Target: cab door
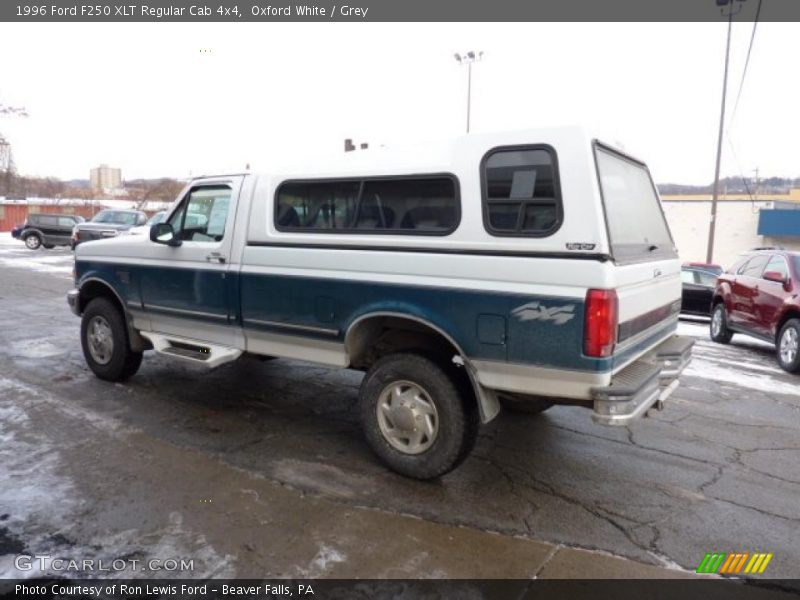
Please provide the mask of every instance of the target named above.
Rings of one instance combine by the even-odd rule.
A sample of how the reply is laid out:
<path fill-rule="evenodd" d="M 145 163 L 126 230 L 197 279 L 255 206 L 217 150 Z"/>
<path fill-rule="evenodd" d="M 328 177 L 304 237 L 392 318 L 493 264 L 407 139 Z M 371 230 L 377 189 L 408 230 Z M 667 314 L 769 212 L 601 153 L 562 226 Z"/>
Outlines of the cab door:
<path fill-rule="evenodd" d="M 167 245 L 148 240 L 139 272 L 139 283 L 143 310 L 150 318 L 152 331 L 190 338 L 197 338 L 221 344 L 232 344 L 235 338 L 233 323 L 236 317 L 236 310 L 230 299 L 235 298 L 233 278 L 229 267 L 236 210 L 243 176 L 203 180 L 190 185 L 165 222 L 172 226 L 178 245 Z"/>
<path fill-rule="evenodd" d="M 787 283 L 791 280 L 788 265 L 784 256 L 775 254 L 770 258 L 762 274 L 762 278 L 758 285 L 758 292 L 755 299 L 755 306 L 753 322 L 753 330 L 760 335 L 772 338 L 776 333 L 773 328 L 777 325 L 778 319 L 785 300 L 791 293 L 787 290 L 787 284 L 764 279 L 763 274 L 769 272 L 776 272 L 781 274 Z"/>
<path fill-rule="evenodd" d="M 770 255 L 758 254 L 753 257 L 738 270 L 735 279 L 731 285 L 731 308 L 729 319 L 731 323 L 752 331 L 755 329 L 755 323 L 756 297 L 759 292 L 759 286 L 762 281 L 761 277 Z"/>
<path fill-rule="evenodd" d="M 58 236 L 59 232 L 58 225 L 58 217 L 54 215 L 42 215 L 37 218 L 36 226 L 42 234 L 42 243 L 48 245 L 53 244 L 58 242 Z"/>
<path fill-rule="evenodd" d="M 58 223 L 58 227 L 53 237 L 54 243 L 68 245 L 71 237 L 72 229 L 77 222 L 71 217 L 59 216 L 57 219 Z"/>

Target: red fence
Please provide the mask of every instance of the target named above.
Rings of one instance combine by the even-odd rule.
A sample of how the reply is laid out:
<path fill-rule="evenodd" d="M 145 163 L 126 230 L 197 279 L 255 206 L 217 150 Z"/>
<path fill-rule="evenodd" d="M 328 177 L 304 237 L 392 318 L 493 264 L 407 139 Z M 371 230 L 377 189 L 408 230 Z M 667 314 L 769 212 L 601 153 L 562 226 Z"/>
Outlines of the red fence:
<path fill-rule="evenodd" d="M 0 201 L 0 232 L 10 231 L 15 226 L 24 223 L 29 213 L 63 214 L 76 215 L 82 216 L 88 220 L 97 213 L 108 207 L 98 203 L 85 205 L 77 205 L 37 204 L 33 203 L 27 204 L 8 203 Z M 150 210 L 145 210 L 149 217 L 156 211 Z"/>
<path fill-rule="evenodd" d="M 0 232 L 11 230 L 14 226 L 24 223 L 29 213 L 64 214 L 77 215 L 82 216 L 88 220 L 95 214 L 104 208 L 102 205 L 56 205 L 48 204 L 44 205 L 28 204 L 13 204 L 0 202 Z"/>

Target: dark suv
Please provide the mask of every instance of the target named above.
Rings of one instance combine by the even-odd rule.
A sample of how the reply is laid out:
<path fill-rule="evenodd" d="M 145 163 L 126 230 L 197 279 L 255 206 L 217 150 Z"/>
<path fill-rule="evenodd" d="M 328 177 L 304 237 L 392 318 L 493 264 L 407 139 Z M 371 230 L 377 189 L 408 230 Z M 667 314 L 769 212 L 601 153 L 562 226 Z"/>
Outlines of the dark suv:
<path fill-rule="evenodd" d="M 797 295 L 800 290 L 800 252 L 765 249 L 749 253 L 740 258 L 732 267 L 718 277 L 712 303 L 712 315 L 710 329 L 711 339 L 716 342 L 727 344 L 734 333 L 743 333 L 775 345 L 778 362 L 783 369 L 790 372 L 800 372 L 800 300 Z"/>
<path fill-rule="evenodd" d="M 29 249 L 35 250 L 41 247 L 50 249 L 58 245 L 69 245 L 73 228 L 79 223 L 84 221 L 83 217 L 64 214 L 36 214 L 29 214 L 24 225 L 13 228 L 12 236 L 22 240 Z"/>

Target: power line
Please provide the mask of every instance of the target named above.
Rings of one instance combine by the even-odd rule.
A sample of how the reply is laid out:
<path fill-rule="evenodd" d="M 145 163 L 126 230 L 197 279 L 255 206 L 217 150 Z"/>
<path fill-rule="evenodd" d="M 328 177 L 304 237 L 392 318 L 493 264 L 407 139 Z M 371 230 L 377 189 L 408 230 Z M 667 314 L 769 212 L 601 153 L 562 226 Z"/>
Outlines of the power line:
<path fill-rule="evenodd" d="M 758 3 L 752 29 L 750 41 L 743 70 L 739 88 L 735 104 L 730 119 L 730 123 L 732 123 L 735 117 L 741 96 L 747 72 L 753 46 L 763 0 L 758 0 Z"/>
<path fill-rule="evenodd" d="M 732 155 L 736 164 L 741 179 L 751 203 L 751 210 L 754 214 L 756 211 L 755 199 L 751 191 L 749 185 L 745 177 L 729 131 L 726 130 L 726 137 L 728 141 Z"/>

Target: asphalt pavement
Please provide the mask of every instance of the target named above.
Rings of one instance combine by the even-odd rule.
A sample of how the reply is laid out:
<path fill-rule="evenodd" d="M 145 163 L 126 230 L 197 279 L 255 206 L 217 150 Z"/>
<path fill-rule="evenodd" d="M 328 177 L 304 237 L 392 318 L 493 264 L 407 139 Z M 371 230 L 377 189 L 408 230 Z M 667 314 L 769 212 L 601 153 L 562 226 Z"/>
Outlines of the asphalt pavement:
<path fill-rule="evenodd" d="M 537 417 L 505 413 L 483 429 L 473 455 L 457 470 L 436 482 L 417 482 L 389 472 L 372 456 L 358 429 L 356 403 L 361 374 L 294 361 L 246 358 L 210 372 L 148 353 L 138 374 L 123 385 L 96 380 L 84 363 L 79 344 L 79 320 L 70 313 L 63 296 L 71 286 L 72 253 L 65 249 L 31 251 L 3 237 L 0 254 L 0 577 L 20 577 L 11 558 L 25 551 L 61 556 L 137 560 L 189 557 L 195 561 L 190 572 L 159 572 L 166 576 L 311 577 L 663 577 L 691 575 L 707 552 L 770 552 L 774 555 L 765 576 L 788 579 L 800 575 L 800 380 L 779 370 L 768 345 L 736 335 L 730 347 L 709 342 L 706 323 L 681 322 L 681 332 L 696 337 L 695 359 L 664 409 L 624 429 L 593 425 L 588 410 L 558 406 Z"/>

